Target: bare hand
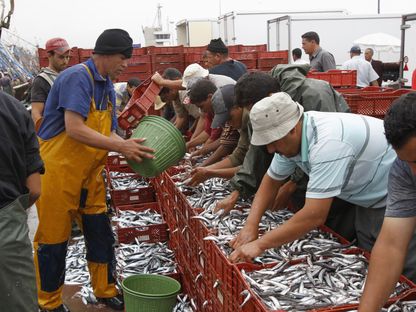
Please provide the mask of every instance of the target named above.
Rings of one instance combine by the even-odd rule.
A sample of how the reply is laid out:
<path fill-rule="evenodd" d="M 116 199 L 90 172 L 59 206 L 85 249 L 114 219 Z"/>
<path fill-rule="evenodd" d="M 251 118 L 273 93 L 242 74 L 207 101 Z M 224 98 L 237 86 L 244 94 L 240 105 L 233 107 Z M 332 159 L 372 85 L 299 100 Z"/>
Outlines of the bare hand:
<path fill-rule="evenodd" d="M 217 202 L 216 206 L 214 209 L 214 213 L 216 213 L 221 210 L 223 211 L 223 215 L 226 215 L 234 208 L 239 196 L 239 192 L 237 191 L 233 191 L 229 196 L 222 200 Z"/>
<path fill-rule="evenodd" d="M 161 85 L 163 83 L 164 79 L 158 72 L 155 72 L 155 73 L 151 78 L 152 81 L 159 85 Z"/>
<path fill-rule="evenodd" d="M 189 185 L 193 187 L 194 187 L 210 178 L 208 174 L 208 169 L 203 167 L 196 167 L 198 168 L 194 168 L 191 172 L 191 178 L 189 183 L 187 184 Z"/>
<path fill-rule="evenodd" d="M 127 158 L 125 159 L 131 160 L 138 163 L 142 162 L 143 158 L 153 159 L 154 157 L 153 153 L 155 152 L 154 149 L 144 146 L 141 143 L 145 141 L 145 138 L 134 138 L 126 140 L 122 141 L 122 146 L 120 152 Z"/>
<path fill-rule="evenodd" d="M 252 259 L 257 257 L 265 251 L 259 247 L 258 240 L 255 241 L 251 242 L 243 245 L 239 247 L 234 251 L 233 251 L 229 257 L 230 262 L 234 263 L 241 262 L 252 262 Z"/>
<path fill-rule="evenodd" d="M 229 245 L 234 249 L 236 249 L 241 246 L 256 240 L 258 237 L 258 226 L 253 226 L 249 224 L 246 224 L 240 232 L 235 238 L 230 241 Z"/>
<path fill-rule="evenodd" d="M 282 209 L 287 208 L 291 197 L 296 190 L 297 188 L 297 184 L 292 181 L 288 181 L 282 186 L 281 186 L 275 199 L 274 204 L 272 210 L 276 211 Z"/>

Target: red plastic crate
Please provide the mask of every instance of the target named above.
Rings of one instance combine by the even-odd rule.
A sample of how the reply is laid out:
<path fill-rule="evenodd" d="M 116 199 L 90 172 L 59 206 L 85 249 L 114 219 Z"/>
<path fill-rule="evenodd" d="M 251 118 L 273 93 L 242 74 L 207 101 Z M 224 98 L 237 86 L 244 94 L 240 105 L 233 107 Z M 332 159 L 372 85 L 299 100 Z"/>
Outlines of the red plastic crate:
<path fill-rule="evenodd" d="M 79 56 L 81 59 L 85 59 L 85 58 L 87 59 L 91 57 L 93 53 L 92 54 L 93 50 L 94 49 L 80 49 L 82 48 L 78 49 Z"/>
<path fill-rule="evenodd" d="M 153 187 L 149 186 L 150 187 L 143 187 L 134 189 L 122 190 L 110 190 L 112 201 L 114 206 L 118 206 L 127 205 L 135 203 L 140 203 L 153 202 L 156 200 L 155 196 L 155 192 Z"/>
<path fill-rule="evenodd" d="M 241 45 L 229 45 L 228 47 L 227 45 L 228 51 L 228 53 L 239 52 L 241 48 Z"/>
<path fill-rule="evenodd" d="M 270 51 L 258 52 L 258 59 L 272 59 L 279 58 L 288 60 L 289 55 L 289 51 L 287 50 L 282 50 L 278 51 Z"/>
<path fill-rule="evenodd" d="M 185 47 L 184 46 L 183 51 L 185 54 L 196 53 L 200 54 L 204 53 L 207 49 L 207 45 L 203 46 L 189 47 Z"/>
<path fill-rule="evenodd" d="M 275 66 L 279 64 L 288 64 L 288 59 L 286 58 L 264 58 L 260 59 L 260 57 L 257 61 L 257 68 L 262 71 L 267 71 L 271 69 Z"/>
<path fill-rule="evenodd" d="M 202 61 L 203 53 L 187 53 L 186 55 L 185 53 L 184 60 L 185 64 L 188 65 L 194 63 L 201 63 Z"/>
<path fill-rule="evenodd" d="M 184 48 L 181 44 L 180 46 L 158 47 L 152 46 L 147 47 L 147 53 L 150 54 L 171 54 L 184 53 Z"/>
<path fill-rule="evenodd" d="M 234 59 L 241 61 L 242 60 L 256 60 L 257 58 L 257 52 L 255 51 L 251 51 L 253 52 L 237 52 L 229 53 L 229 56 Z"/>
<path fill-rule="evenodd" d="M 140 85 L 134 89 L 133 94 L 125 109 L 122 114 L 118 118 L 118 122 L 121 129 L 127 129 L 135 127 L 141 118 L 148 113 L 148 111 L 153 104 L 160 91 L 160 87 L 149 78 Z"/>
<path fill-rule="evenodd" d="M 134 56 L 145 55 L 149 52 L 147 52 L 147 48 L 146 47 L 143 47 L 139 48 L 133 48 L 133 49 L 132 55 Z"/>
<path fill-rule="evenodd" d="M 128 61 L 129 66 L 132 65 L 132 66 L 136 64 L 151 63 L 151 56 L 149 55 L 133 55 Z"/>
<path fill-rule="evenodd" d="M 336 88 L 343 87 L 355 87 L 357 84 L 357 70 L 330 70 L 325 72 L 310 71 L 306 77 L 309 78 L 317 79 L 326 81 Z"/>
<path fill-rule="evenodd" d="M 153 63 L 167 63 L 184 62 L 184 55 L 183 53 L 179 53 L 177 54 L 155 54 L 151 55 L 152 64 Z"/>
<path fill-rule="evenodd" d="M 263 51 L 261 52 L 267 51 L 267 44 L 260 44 L 258 45 L 241 45 L 239 50 L 240 52 L 257 51 Z"/>
<path fill-rule="evenodd" d="M 248 70 L 255 69 L 256 69 L 257 65 L 257 60 L 253 60 L 255 59 L 251 60 L 237 60 L 240 62 L 246 65 L 246 66 Z"/>
<path fill-rule="evenodd" d="M 185 67 L 183 60 L 182 62 L 163 63 L 152 63 L 152 71 L 155 72 L 163 73 L 167 68 L 175 68 L 182 72 L 184 71 Z"/>
<path fill-rule="evenodd" d="M 152 69 L 151 63 L 145 63 L 137 64 L 137 63 L 133 65 L 129 65 L 123 72 L 123 74 L 138 73 L 146 73 L 151 72 L 151 67 Z"/>
<path fill-rule="evenodd" d="M 117 227 L 117 232 L 118 242 L 128 244 L 133 242 L 137 240 L 141 242 L 149 242 L 153 243 L 160 242 L 166 242 L 169 238 L 167 224 L 163 223 L 164 224 L 155 224 L 147 226 L 139 226 L 124 228 Z"/>
<path fill-rule="evenodd" d="M 137 78 L 141 80 L 144 80 L 148 78 L 152 73 L 152 72 L 148 71 L 150 72 L 141 72 L 123 73 L 121 74 L 117 77 L 116 82 L 126 82 L 131 78 Z"/>
<path fill-rule="evenodd" d="M 398 98 L 402 95 L 413 91 L 409 89 L 399 89 L 391 92 L 387 91 L 377 92 L 363 92 L 356 94 L 342 94 L 351 109 L 353 113 L 361 114 L 383 119 L 385 114 L 391 105 L 394 100 Z"/>
<path fill-rule="evenodd" d="M 106 167 L 107 171 L 124 172 L 134 173 L 134 172 L 128 164 L 127 161 L 124 156 L 120 155 L 108 155 L 107 158 Z"/>

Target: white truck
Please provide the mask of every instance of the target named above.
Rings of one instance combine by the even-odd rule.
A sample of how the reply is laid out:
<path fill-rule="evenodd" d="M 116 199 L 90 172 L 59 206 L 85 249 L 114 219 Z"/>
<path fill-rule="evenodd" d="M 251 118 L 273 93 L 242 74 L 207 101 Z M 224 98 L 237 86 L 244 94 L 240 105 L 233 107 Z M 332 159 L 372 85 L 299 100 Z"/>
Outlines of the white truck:
<path fill-rule="evenodd" d="M 347 16 L 338 14 L 330 16 L 326 15 L 319 16 L 301 15 L 288 15 L 269 20 L 267 22 L 268 49 L 272 51 L 277 50 L 291 50 L 295 48 L 301 48 L 301 35 L 309 31 L 314 31 L 318 33 L 320 37 L 320 46 L 334 55 L 337 66 L 341 66 L 344 62 L 350 58 L 349 50 L 354 45 L 354 41 L 365 35 L 376 33 L 385 33 L 400 39 L 401 15 L 349 15 Z M 399 49 L 393 49 L 385 52 L 375 53 L 374 59 L 379 59 L 384 62 L 399 62 Z M 307 59 L 307 55 L 303 55 L 302 58 Z"/>
<path fill-rule="evenodd" d="M 177 44 L 191 47 L 194 46 L 200 46 L 207 45 L 211 39 L 219 37 L 218 22 L 214 19 L 193 19 L 191 20 L 185 19 L 176 23 L 177 40 Z"/>
<path fill-rule="evenodd" d="M 269 12 L 271 11 L 263 12 L 239 12 L 233 11 L 222 15 L 218 18 L 219 30 L 219 36 L 222 38 L 226 45 L 233 45 L 237 44 L 252 45 L 265 44 L 267 41 L 267 21 L 273 18 L 286 15 L 305 14 L 311 15 L 340 14 L 347 14 L 346 10 L 332 10 L 328 11 L 281 11 Z"/>
<path fill-rule="evenodd" d="M 400 77 L 404 78 L 401 82 L 402 86 L 412 86 L 412 74 L 415 69 L 416 71 L 416 41 L 413 39 L 416 38 L 416 13 L 413 14 L 402 15 L 401 34 L 401 41 L 400 58 L 401 66 Z M 408 70 L 403 70 L 405 68 Z"/>

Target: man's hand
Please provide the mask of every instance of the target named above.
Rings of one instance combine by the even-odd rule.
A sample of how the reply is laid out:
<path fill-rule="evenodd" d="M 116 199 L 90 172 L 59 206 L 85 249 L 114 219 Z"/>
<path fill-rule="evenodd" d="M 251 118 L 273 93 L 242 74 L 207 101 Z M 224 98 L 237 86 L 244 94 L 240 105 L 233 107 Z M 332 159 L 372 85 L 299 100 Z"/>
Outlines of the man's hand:
<path fill-rule="evenodd" d="M 282 186 L 280 188 L 274 202 L 272 210 L 276 211 L 282 209 L 287 208 L 291 197 L 295 191 L 296 191 L 297 187 L 296 183 L 290 180 L 287 182 Z"/>
<path fill-rule="evenodd" d="M 216 206 L 214 210 L 214 213 L 216 213 L 221 210 L 223 211 L 223 215 L 225 215 L 229 213 L 234 207 L 238 199 L 239 195 L 239 191 L 234 190 L 229 196 L 222 200 L 217 202 Z"/>
<path fill-rule="evenodd" d="M 263 249 L 259 247 L 258 240 L 255 240 L 255 241 L 245 244 L 239 247 L 229 256 L 229 260 L 233 263 L 242 262 L 252 262 L 252 259 L 257 257 L 263 253 L 264 251 Z"/>
<path fill-rule="evenodd" d="M 245 225 L 238 235 L 232 240 L 231 240 L 229 244 L 232 248 L 236 249 L 241 246 L 249 243 L 256 240 L 258 237 L 258 225 L 256 226 L 251 225 L 246 223 Z"/>
<path fill-rule="evenodd" d="M 120 152 L 127 158 L 125 159 L 131 160 L 138 163 L 142 162 L 143 158 L 153 159 L 154 157 L 153 153 L 155 152 L 154 149 L 144 146 L 140 144 L 146 140 L 143 138 L 131 138 L 133 139 L 124 140 L 121 144 Z"/>
<path fill-rule="evenodd" d="M 209 173 L 209 169 L 202 167 L 195 167 L 191 172 L 191 178 L 189 183 L 187 184 L 190 186 L 194 187 L 210 178 Z"/>
<path fill-rule="evenodd" d="M 202 150 L 200 149 L 196 150 L 191 153 L 191 158 L 200 158 L 198 157 L 202 156 L 200 151 Z"/>
<path fill-rule="evenodd" d="M 151 78 L 152 81 L 159 85 L 162 85 L 164 80 L 164 78 L 157 72 L 155 72 L 155 73 Z"/>

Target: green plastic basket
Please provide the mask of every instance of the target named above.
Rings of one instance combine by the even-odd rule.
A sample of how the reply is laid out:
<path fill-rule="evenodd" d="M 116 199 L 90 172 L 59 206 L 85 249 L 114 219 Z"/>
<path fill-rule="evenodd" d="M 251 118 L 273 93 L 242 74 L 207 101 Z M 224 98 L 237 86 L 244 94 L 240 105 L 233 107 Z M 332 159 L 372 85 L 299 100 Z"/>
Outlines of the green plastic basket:
<path fill-rule="evenodd" d="M 163 275 L 145 274 L 141 274 L 137 275 L 133 275 L 128 277 L 122 281 L 122 286 L 125 305 L 125 312 L 171 312 L 176 304 L 177 300 L 176 298 L 181 289 L 180 283 L 174 279 Z"/>
<path fill-rule="evenodd" d="M 133 170 L 145 177 L 152 177 L 156 176 L 171 166 L 177 163 L 185 155 L 186 149 L 185 142 L 179 130 L 169 121 L 159 116 L 145 116 L 140 122 L 138 126 L 132 133 L 132 138 L 147 138 L 142 144 L 152 148 L 155 150 L 155 159 L 145 159 L 140 163 L 129 161 L 127 162 Z"/>

